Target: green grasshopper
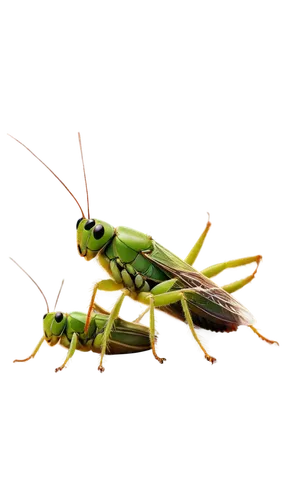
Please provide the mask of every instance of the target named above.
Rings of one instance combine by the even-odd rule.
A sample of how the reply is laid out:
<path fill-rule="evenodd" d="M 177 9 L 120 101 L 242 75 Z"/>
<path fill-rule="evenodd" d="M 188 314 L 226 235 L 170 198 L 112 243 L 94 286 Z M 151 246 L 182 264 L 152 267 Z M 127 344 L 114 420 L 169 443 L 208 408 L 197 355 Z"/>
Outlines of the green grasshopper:
<path fill-rule="evenodd" d="M 86 320 L 86 314 L 79 312 L 66 313 L 58 312 L 49 312 L 49 308 L 47 300 L 43 292 L 37 283 L 33 279 L 12 257 L 11 259 L 33 282 L 41 293 L 45 300 L 47 308 L 47 312 L 43 317 L 43 327 L 44 333 L 36 347 L 29 357 L 21 360 L 17 359 L 13 362 L 26 362 L 34 357 L 45 340 L 51 346 L 58 344 L 68 349 L 67 355 L 63 364 L 59 367 L 55 369 L 55 372 L 61 371 L 66 365 L 69 360 L 74 354 L 75 350 L 85 351 L 84 352 L 90 351 L 101 354 L 103 333 L 110 314 L 98 306 L 95 307 L 91 315 L 88 332 L 84 332 Z M 150 337 L 148 328 L 140 324 L 125 321 L 117 317 L 113 324 L 113 328 L 110 336 L 107 354 L 113 355 L 118 354 L 138 353 L 151 349 Z M 56 307 L 63 283 L 58 294 L 54 308 Z"/>
<path fill-rule="evenodd" d="M 88 213 L 86 217 L 78 201 L 68 188 L 47 165 L 22 143 L 11 136 L 31 153 L 56 177 L 75 200 L 81 211 L 82 217 L 76 222 L 78 253 L 88 261 L 97 257 L 100 264 L 112 278 L 95 283 L 88 312 L 84 332 L 88 331 L 97 290 L 113 291 L 122 289 L 122 293 L 111 311 L 103 333 L 100 363 L 98 369 L 104 372 L 103 359 L 106 352 L 114 322 L 118 316 L 123 300 L 127 296 L 148 306 L 139 319 L 147 312 L 150 311 L 150 341 L 154 356 L 161 364 L 166 360 L 157 355 L 155 348 L 155 326 L 154 311 L 156 307 L 187 323 L 195 339 L 204 353 L 207 360 L 213 363 L 217 360 L 209 355 L 197 336 L 194 326 L 218 332 L 235 332 L 240 325 L 246 325 L 262 339 L 271 344 L 278 343 L 262 336 L 253 325 L 254 319 L 251 313 L 230 295 L 254 279 L 261 257 L 260 255 L 233 260 L 217 264 L 199 272 L 194 269 L 193 265 L 201 249 L 211 224 L 208 222 L 205 229 L 186 258 L 182 260 L 158 243 L 151 237 L 137 231 L 124 227 L 115 228 L 104 221 L 90 217 L 88 191 L 80 135 L 78 133 L 86 188 Z M 256 262 L 256 269 L 250 276 L 219 288 L 211 279 L 225 269 L 245 265 Z"/>

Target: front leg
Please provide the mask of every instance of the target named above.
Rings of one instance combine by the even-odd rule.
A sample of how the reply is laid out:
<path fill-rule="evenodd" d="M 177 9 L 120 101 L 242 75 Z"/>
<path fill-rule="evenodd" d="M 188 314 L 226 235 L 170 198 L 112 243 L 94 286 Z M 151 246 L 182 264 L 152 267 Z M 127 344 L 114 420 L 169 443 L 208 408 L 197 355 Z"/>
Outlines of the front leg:
<path fill-rule="evenodd" d="M 87 312 L 87 316 L 85 325 L 84 330 L 85 335 L 87 336 L 91 318 L 92 311 L 96 311 L 100 313 L 107 315 L 111 313 L 108 311 L 97 302 L 97 296 L 98 292 L 116 292 L 123 289 L 123 284 L 117 283 L 112 279 L 106 278 L 97 278 L 90 298 L 88 311 Z"/>
<path fill-rule="evenodd" d="M 102 338 L 101 351 L 97 363 L 97 371 L 103 374 L 105 374 L 107 370 L 105 357 L 108 343 L 114 322 L 119 316 L 125 298 L 129 293 L 129 291 L 125 289 L 123 283 L 118 283 L 110 278 L 100 278 L 96 280 L 90 300 L 84 331 L 84 332 L 87 337 L 91 318 L 92 311 L 97 310 L 103 312 L 97 301 L 97 296 L 98 292 L 113 292 L 122 291 L 119 297 L 110 311 L 105 311 L 104 313 L 109 315 Z"/>
<path fill-rule="evenodd" d="M 41 348 L 45 342 L 47 340 L 43 332 L 41 336 L 42 337 L 40 337 L 31 353 L 27 356 L 16 356 L 12 359 L 11 359 L 10 363 L 12 366 L 17 365 L 15 366 L 22 365 L 26 365 L 27 363 L 31 363 L 32 360 L 36 358 Z"/>
<path fill-rule="evenodd" d="M 68 351 L 66 358 L 63 364 L 59 367 L 55 369 L 55 372 L 61 371 L 66 365 L 70 358 L 73 356 L 77 346 L 77 338 L 78 340 L 77 334 L 75 331 L 72 336 L 72 337 Z"/>

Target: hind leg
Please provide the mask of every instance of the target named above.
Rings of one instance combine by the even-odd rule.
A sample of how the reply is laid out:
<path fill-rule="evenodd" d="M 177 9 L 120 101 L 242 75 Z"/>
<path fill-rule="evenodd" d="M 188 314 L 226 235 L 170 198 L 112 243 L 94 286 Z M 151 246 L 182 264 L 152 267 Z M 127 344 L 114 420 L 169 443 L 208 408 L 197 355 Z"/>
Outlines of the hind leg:
<path fill-rule="evenodd" d="M 248 328 L 251 333 L 255 333 L 254 334 L 262 343 L 267 345 L 269 347 L 280 347 L 281 343 L 278 339 L 273 338 L 260 331 L 256 326 L 252 325 L 251 324 Z"/>
<path fill-rule="evenodd" d="M 256 268 L 252 274 L 244 278 L 226 285 L 222 286 L 223 289 L 229 293 L 232 293 L 242 288 L 252 281 L 254 278 L 258 269 L 259 261 Z"/>
<path fill-rule="evenodd" d="M 202 247 L 211 225 L 209 218 L 208 217 L 208 221 L 206 225 L 205 229 L 189 253 L 185 260 L 188 264 L 192 266 L 194 263 Z"/>
<path fill-rule="evenodd" d="M 243 257 L 235 257 L 231 259 L 213 264 L 207 266 L 201 271 L 203 275 L 209 278 L 213 278 L 221 274 L 229 269 L 237 269 L 251 265 L 256 263 L 255 267 L 248 275 L 238 279 L 225 284 L 220 286 L 227 292 L 230 293 L 237 293 L 244 288 L 254 281 L 256 277 L 260 271 L 263 259 L 263 255 L 259 254 L 254 255 L 250 255 Z"/>
<path fill-rule="evenodd" d="M 209 278 L 216 276 L 224 270 L 229 268 L 233 268 L 242 266 L 255 262 L 257 263 L 257 269 L 262 258 L 262 256 L 260 255 L 256 255 L 251 257 L 241 258 L 224 262 L 214 265 L 211 266 L 201 271 L 201 273 L 205 276 Z"/>

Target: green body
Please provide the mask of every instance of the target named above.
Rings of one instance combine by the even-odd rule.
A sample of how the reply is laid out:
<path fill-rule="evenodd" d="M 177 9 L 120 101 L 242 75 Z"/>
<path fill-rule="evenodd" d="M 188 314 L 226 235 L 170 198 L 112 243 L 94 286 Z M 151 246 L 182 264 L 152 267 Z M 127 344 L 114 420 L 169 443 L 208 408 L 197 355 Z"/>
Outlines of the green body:
<path fill-rule="evenodd" d="M 45 339 L 50 346 L 58 344 L 69 349 L 74 332 L 77 336 L 76 349 L 82 351 L 92 351 L 97 353 L 101 352 L 102 335 L 108 319 L 108 315 L 93 313 L 87 335 L 83 332 L 86 320 L 86 314 L 79 312 L 73 312 L 69 314 L 64 314 L 52 312 L 45 315 L 43 321 Z M 149 336 L 149 329 L 142 325 L 130 322 L 117 318 L 108 344 L 107 354 L 123 354 L 140 352 L 148 350 L 151 348 Z M 62 316 L 62 320 L 58 322 L 55 316 Z"/>
<path fill-rule="evenodd" d="M 253 319 L 250 313 L 226 291 L 219 287 L 208 278 L 201 273 L 157 243 L 149 236 L 135 230 L 124 227 L 114 228 L 105 222 L 93 219 L 79 219 L 77 226 L 77 242 L 80 255 L 89 260 L 97 256 L 100 263 L 112 277 L 114 281 L 129 291 L 132 298 L 136 300 L 144 301 L 143 293 L 150 293 L 157 296 L 168 293 L 174 292 L 174 303 L 168 302 L 169 298 L 165 295 L 161 305 L 159 301 L 161 300 L 157 297 L 156 306 L 175 317 L 184 321 L 186 320 L 182 305 L 178 299 L 178 292 L 183 289 L 194 324 L 203 328 L 215 331 L 235 331 L 239 325 L 252 323 Z M 94 239 L 93 229 L 102 226 L 102 238 Z"/>
<path fill-rule="evenodd" d="M 168 275 L 157 266 L 145 257 L 143 253 L 152 252 L 154 246 L 152 238 L 140 232 L 124 227 L 112 228 L 107 224 L 101 221 L 96 221 L 96 224 L 100 223 L 103 227 L 107 227 L 107 232 L 110 239 L 100 242 L 102 244 L 101 248 L 94 248 L 94 240 L 90 232 L 83 229 L 86 222 L 84 218 L 80 223 L 78 229 L 78 247 L 80 254 L 88 260 L 98 255 L 100 263 L 107 271 L 117 283 L 122 283 L 129 290 L 134 293 L 147 292 L 157 284 L 168 279 Z M 99 247 L 99 240 L 97 243 Z"/>

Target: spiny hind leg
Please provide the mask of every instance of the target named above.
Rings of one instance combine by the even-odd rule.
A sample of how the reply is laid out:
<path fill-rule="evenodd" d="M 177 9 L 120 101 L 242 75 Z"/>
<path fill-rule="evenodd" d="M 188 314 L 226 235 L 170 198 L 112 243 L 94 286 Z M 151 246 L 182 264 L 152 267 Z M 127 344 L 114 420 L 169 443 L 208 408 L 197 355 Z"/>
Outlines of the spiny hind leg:
<path fill-rule="evenodd" d="M 244 278 L 239 280 L 223 286 L 222 288 L 229 293 L 232 293 L 242 288 L 253 280 L 257 272 L 259 264 L 259 260 L 257 263 L 257 267 L 256 268 L 252 274 Z"/>
<path fill-rule="evenodd" d="M 237 293 L 244 288 L 254 281 L 257 275 L 259 274 L 263 260 L 263 255 L 259 254 L 254 255 L 248 255 L 244 257 L 234 257 L 231 259 L 219 262 L 215 264 L 210 264 L 202 269 L 201 271 L 203 275 L 209 278 L 214 278 L 225 271 L 229 269 L 238 269 L 242 267 L 250 266 L 252 264 L 257 264 L 254 268 L 250 273 L 243 277 L 220 286 L 227 292 L 230 293 Z"/>
<path fill-rule="evenodd" d="M 255 271 L 252 275 L 252 279 L 248 280 L 251 281 L 254 277 L 257 271 L 260 262 L 262 258 L 261 254 L 254 256 L 232 260 L 213 265 L 201 271 L 201 273 L 205 276 L 209 278 L 216 276 L 226 269 L 231 268 L 233 268 L 243 266 L 252 263 L 256 262 L 257 266 Z"/>
<path fill-rule="evenodd" d="M 66 365 L 70 358 L 73 356 L 76 349 L 77 343 L 77 334 L 75 331 L 72 336 L 71 342 L 70 344 L 66 358 L 63 364 L 59 367 L 55 369 L 55 372 L 61 371 Z"/>
<path fill-rule="evenodd" d="M 206 237 L 211 226 L 209 212 L 208 215 L 208 221 L 206 225 L 205 229 L 189 253 L 185 260 L 188 264 L 192 266 L 194 263 L 204 243 Z"/>
<path fill-rule="evenodd" d="M 42 333 L 41 337 L 38 339 L 33 350 L 32 351 L 28 356 L 15 356 L 10 362 L 12 366 L 16 365 L 26 365 L 27 363 L 31 363 L 32 360 L 36 358 L 41 348 L 44 344 L 46 340 L 44 333 Z"/>
<path fill-rule="evenodd" d="M 193 323 L 189 309 L 187 303 L 184 292 L 185 290 L 181 290 L 179 291 L 173 291 L 159 294 L 154 296 L 147 293 L 142 292 L 138 295 L 137 299 L 141 302 L 150 305 L 150 318 L 151 316 L 152 307 L 160 307 L 169 305 L 177 302 L 181 302 L 185 317 L 189 327 L 195 339 L 204 353 L 206 359 L 212 363 L 213 363 L 217 360 L 208 354 L 206 350 L 203 346 L 198 337 L 195 331 Z M 158 357 L 155 351 L 154 338 L 152 344 L 152 339 L 150 336 L 151 340 L 152 350 L 154 355 L 157 360 Z M 154 326 L 150 322 L 150 332 L 152 331 L 155 337 Z M 191 293 L 190 289 L 185 291 Z M 165 358 L 158 358 L 161 359 Z"/>
<path fill-rule="evenodd" d="M 260 339 L 262 343 L 267 345 L 269 347 L 280 347 L 281 343 L 278 339 L 273 338 L 260 331 L 256 326 L 252 325 L 251 324 L 248 328 L 252 334 L 253 333 L 259 339 Z"/>

